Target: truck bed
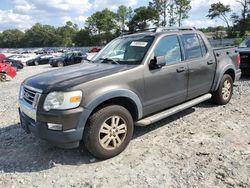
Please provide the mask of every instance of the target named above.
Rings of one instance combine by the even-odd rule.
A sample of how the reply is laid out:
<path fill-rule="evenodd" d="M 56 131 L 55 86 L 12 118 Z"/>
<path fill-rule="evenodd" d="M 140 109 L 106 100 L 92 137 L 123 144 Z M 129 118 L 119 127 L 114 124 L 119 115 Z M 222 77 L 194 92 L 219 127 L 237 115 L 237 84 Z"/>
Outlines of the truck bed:
<path fill-rule="evenodd" d="M 229 56 L 232 60 L 237 70 L 238 68 L 239 70 L 239 65 L 237 61 L 239 61 L 236 59 L 240 57 L 238 57 L 239 53 L 238 48 L 236 47 L 222 47 L 220 48 L 213 48 L 214 53 L 217 61 L 221 60 L 220 59 L 220 57 Z"/>

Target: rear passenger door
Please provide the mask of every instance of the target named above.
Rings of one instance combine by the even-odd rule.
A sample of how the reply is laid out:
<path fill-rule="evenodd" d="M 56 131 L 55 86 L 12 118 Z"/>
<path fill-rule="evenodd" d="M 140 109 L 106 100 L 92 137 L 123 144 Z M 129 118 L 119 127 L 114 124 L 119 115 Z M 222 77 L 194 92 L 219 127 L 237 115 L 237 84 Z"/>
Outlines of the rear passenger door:
<path fill-rule="evenodd" d="M 208 48 L 201 36 L 198 34 L 192 33 L 190 34 L 184 34 L 182 35 L 182 39 L 185 51 L 185 59 L 187 63 L 189 71 L 188 76 L 189 76 L 188 83 L 188 99 L 190 99 L 201 95 L 209 92 L 212 86 L 213 81 L 216 67 L 216 63 L 215 59 L 214 54 L 209 52 L 213 52 L 213 50 Z"/>
<path fill-rule="evenodd" d="M 75 58 L 75 63 L 80 63 L 81 62 L 83 58 L 83 54 L 79 53 L 78 52 Z"/>

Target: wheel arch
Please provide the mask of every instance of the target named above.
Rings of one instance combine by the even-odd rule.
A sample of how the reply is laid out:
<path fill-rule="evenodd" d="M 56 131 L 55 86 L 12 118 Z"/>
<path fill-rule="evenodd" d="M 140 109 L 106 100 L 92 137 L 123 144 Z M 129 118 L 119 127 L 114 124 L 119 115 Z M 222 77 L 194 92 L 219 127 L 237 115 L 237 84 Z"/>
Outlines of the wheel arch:
<path fill-rule="evenodd" d="M 236 73 L 235 67 L 233 65 L 229 64 L 228 65 L 223 67 L 224 68 L 219 68 L 216 73 L 214 81 L 214 84 L 212 88 L 212 91 L 216 91 L 218 88 L 221 80 L 225 74 L 227 74 L 231 76 L 233 80 L 233 82 L 235 81 Z"/>
<path fill-rule="evenodd" d="M 85 109 L 82 115 L 81 116 L 78 127 L 80 127 L 84 129 L 86 123 L 90 116 L 97 110 L 105 106 L 114 104 L 123 106 L 125 108 L 130 112 L 133 119 L 135 121 L 141 118 L 142 118 L 143 112 L 142 104 L 140 99 L 133 91 L 125 89 L 121 89 L 119 90 L 111 91 L 97 97 L 92 100 L 85 105 Z"/>
<path fill-rule="evenodd" d="M 233 80 L 234 83 L 235 79 L 235 71 L 233 69 L 229 69 L 223 73 L 225 74 L 223 75 L 227 74 L 231 76 Z"/>

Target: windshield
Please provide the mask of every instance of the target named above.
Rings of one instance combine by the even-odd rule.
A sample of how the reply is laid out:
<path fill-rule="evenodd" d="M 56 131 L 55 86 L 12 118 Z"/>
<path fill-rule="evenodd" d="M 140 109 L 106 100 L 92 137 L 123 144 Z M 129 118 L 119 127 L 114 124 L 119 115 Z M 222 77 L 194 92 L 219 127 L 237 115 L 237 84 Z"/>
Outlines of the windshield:
<path fill-rule="evenodd" d="M 139 35 L 135 36 L 132 36 L 120 38 L 116 39 L 112 41 L 99 53 L 93 58 L 93 61 L 110 61 L 110 60 L 116 63 L 117 64 L 127 64 L 136 65 L 141 64 L 141 62 L 152 43 L 154 39 L 154 37 L 152 36 Z"/>
<path fill-rule="evenodd" d="M 239 47 L 242 48 L 250 48 L 250 38 L 245 39 L 242 43 L 241 43 Z"/>

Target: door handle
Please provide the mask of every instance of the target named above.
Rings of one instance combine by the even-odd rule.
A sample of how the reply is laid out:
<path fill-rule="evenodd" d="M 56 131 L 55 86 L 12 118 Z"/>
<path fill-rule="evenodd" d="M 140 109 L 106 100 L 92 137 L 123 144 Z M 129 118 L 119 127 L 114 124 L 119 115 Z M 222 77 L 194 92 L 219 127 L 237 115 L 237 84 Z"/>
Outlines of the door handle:
<path fill-rule="evenodd" d="M 206 63 L 209 65 L 215 64 L 214 63 L 214 61 L 212 60 L 210 60 Z"/>
<path fill-rule="evenodd" d="M 175 70 L 179 73 L 182 72 L 183 72 L 187 69 L 184 67 L 180 67 Z"/>

